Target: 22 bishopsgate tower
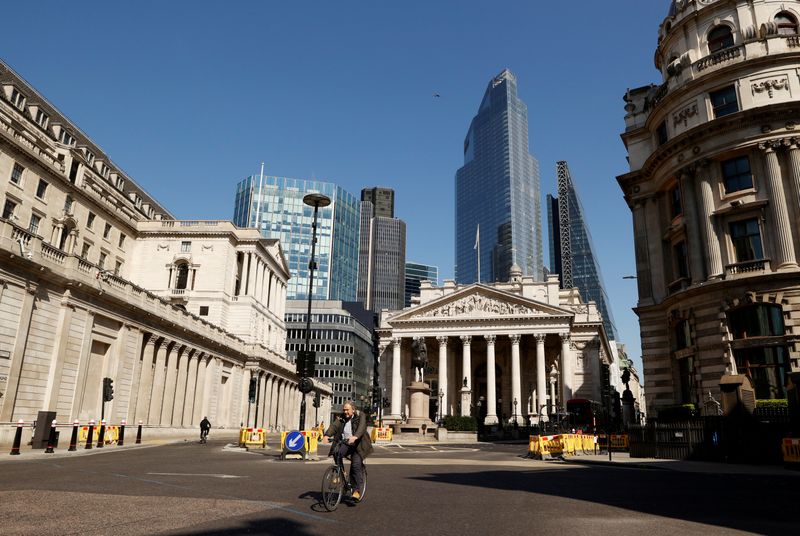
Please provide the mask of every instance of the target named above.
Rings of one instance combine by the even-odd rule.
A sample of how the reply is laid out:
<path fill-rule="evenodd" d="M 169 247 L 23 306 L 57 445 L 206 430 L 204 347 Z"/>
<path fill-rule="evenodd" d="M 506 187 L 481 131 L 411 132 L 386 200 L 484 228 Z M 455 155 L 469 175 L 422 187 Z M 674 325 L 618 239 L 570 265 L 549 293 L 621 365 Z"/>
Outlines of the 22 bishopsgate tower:
<path fill-rule="evenodd" d="M 489 83 L 477 114 L 472 121 L 464 143 L 464 165 L 456 173 L 455 239 L 456 279 L 460 283 L 507 281 L 511 267 L 516 263 L 526 276 L 532 276 L 537 280 L 543 280 L 540 180 L 538 161 L 529 153 L 528 136 L 527 105 L 518 98 L 516 77 L 506 68 Z"/>

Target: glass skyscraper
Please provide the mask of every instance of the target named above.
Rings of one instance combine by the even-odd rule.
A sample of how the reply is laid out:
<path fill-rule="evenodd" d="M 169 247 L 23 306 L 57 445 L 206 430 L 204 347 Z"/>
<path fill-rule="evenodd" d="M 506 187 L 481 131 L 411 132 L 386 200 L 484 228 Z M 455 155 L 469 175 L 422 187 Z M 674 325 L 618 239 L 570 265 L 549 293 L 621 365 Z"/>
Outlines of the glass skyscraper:
<path fill-rule="evenodd" d="M 302 200 L 307 193 L 318 192 L 330 197 L 332 201 L 330 206 L 319 209 L 318 218 L 316 255 L 317 267 L 314 274 L 313 299 L 355 301 L 357 285 L 359 234 L 359 202 L 357 198 L 337 185 L 327 182 L 279 177 L 254 175 L 240 182 L 237 186 L 233 220 L 236 226 L 258 228 L 264 237 L 280 239 L 292 276 L 288 283 L 287 299 L 292 300 L 306 299 L 308 295 L 308 269 L 311 252 L 312 226 L 314 208 L 304 204 Z"/>
<path fill-rule="evenodd" d="M 596 259 L 589 229 L 584 218 L 582 206 L 566 162 L 560 161 L 557 165 L 558 187 L 558 197 L 547 196 L 550 259 L 550 271 L 559 275 L 562 288 L 572 288 L 577 287 L 583 300 L 596 302 L 603 319 L 607 337 L 612 340 L 617 340 L 616 328 L 609 304 L 609 299 L 604 287 L 600 266 Z"/>
<path fill-rule="evenodd" d="M 464 143 L 464 165 L 456 172 L 455 272 L 458 283 L 467 284 L 480 280 L 485 282 L 508 281 L 511 265 L 517 263 L 525 275 L 532 276 L 537 280 L 543 280 L 540 180 L 538 161 L 529 153 L 527 107 L 518 97 L 516 77 L 508 70 L 504 70 L 489 83 L 477 114 L 472 121 Z"/>
<path fill-rule="evenodd" d="M 405 294 L 404 307 L 410 307 L 412 296 L 420 296 L 420 285 L 422 281 L 430 281 L 438 286 L 438 267 L 410 262 L 405 262 Z"/>

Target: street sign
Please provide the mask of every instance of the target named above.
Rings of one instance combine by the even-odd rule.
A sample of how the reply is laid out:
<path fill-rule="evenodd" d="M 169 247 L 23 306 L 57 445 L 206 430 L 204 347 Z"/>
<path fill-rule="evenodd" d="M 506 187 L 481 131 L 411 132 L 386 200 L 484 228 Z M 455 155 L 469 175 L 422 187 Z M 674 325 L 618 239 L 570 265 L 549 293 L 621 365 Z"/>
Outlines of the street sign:
<path fill-rule="evenodd" d="M 298 452 L 304 449 L 305 443 L 305 438 L 300 431 L 292 431 L 287 434 L 285 440 L 285 444 L 286 450 L 293 452 Z"/>

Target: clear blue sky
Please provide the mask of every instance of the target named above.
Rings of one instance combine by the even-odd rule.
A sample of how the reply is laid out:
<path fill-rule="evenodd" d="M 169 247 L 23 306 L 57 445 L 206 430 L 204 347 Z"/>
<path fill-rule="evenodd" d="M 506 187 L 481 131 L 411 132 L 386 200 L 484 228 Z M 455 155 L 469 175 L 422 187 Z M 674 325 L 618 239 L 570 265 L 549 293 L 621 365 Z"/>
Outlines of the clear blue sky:
<path fill-rule="evenodd" d="M 669 0 L 619 0 L 612 2 L 522 0 L 489 2 L 468 0 L 344 1 L 139 1 L 131 2 L 30 1 L 0 32 L 0 56 L 100 145 L 120 167 L 180 219 L 232 219 L 235 183 L 258 170 L 263 160 L 268 174 L 334 181 L 357 195 L 362 187 L 385 185 L 396 190 L 396 214 L 407 222 L 407 259 L 439 266 L 442 277 L 453 277 L 454 173 L 462 164 L 462 141 L 489 79 L 507 67 L 517 75 L 520 96 L 528 104 L 531 152 L 541 163 L 543 195 L 555 192 L 555 161 L 567 160 L 583 201 L 620 334 L 641 369 L 639 333 L 635 315 L 636 283 L 621 277 L 635 272 L 630 214 L 614 178 L 628 170 L 620 134 L 624 127 L 623 95 L 627 88 L 660 82 L 653 63 L 658 27 L 668 10 Z"/>

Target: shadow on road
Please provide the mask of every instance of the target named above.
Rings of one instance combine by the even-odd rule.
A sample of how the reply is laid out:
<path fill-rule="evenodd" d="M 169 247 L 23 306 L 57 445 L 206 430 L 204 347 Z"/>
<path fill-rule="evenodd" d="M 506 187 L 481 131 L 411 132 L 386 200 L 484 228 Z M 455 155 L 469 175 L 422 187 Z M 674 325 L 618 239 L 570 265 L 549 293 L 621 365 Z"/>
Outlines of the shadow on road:
<path fill-rule="evenodd" d="M 303 536 L 309 536 L 319 533 L 311 531 L 311 528 L 304 524 L 287 518 L 279 517 L 270 517 L 270 518 L 247 520 L 243 520 L 236 525 L 230 525 L 217 529 L 201 529 L 194 531 L 183 531 L 169 533 L 177 536 L 181 535 L 190 536 L 225 536 L 250 535 L 254 534 L 284 536 L 290 535 Z"/>
<path fill-rule="evenodd" d="M 800 495 L 794 479 L 763 476 L 694 474 L 632 470 L 621 473 L 612 469 L 592 468 L 560 471 L 557 476 L 539 471 L 487 471 L 471 473 L 435 473 L 410 479 L 435 483 L 555 496 L 590 502 L 653 515 L 764 534 L 787 534 L 796 532 L 796 519 L 792 520 L 791 505 L 797 505 Z"/>

